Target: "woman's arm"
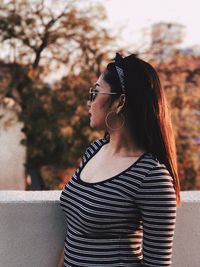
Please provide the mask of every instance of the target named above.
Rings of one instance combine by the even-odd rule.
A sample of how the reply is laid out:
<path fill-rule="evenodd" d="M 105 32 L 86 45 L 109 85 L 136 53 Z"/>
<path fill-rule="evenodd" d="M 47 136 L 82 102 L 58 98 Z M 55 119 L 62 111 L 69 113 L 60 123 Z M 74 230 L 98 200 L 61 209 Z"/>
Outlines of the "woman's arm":
<path fill-rule="evenodd" d="M 141 213 L 143 224 L 143 267 L 171 267 L 172 248 L 175 225 L 176 217 L 176 198 L 175 191 L 173 187 L 173 182 L 172 178 L 167 170 L 164 165 L 159 164 L 154 167 L 144 179 L 141 185 L 137 195 L 137 202 Z"/>
<path fill-rule="evenodd" d="M 64 246 L 63 249 L 62 249 L 60 257 L 58 262 L 56 266 L 57 267 L 63 267 L 64 265 Z"/>

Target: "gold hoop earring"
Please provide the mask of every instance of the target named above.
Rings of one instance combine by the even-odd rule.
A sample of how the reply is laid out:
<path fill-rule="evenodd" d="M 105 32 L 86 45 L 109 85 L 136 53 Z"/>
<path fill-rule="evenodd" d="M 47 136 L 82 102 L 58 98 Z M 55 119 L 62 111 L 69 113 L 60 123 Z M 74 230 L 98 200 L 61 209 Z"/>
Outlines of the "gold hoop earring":
<path fill-rule="evenodd" d="M 118 114 L 114 111 L 110 111 L 106 116 L 105 121 L 106 127 L 111 130 L 116 131 L 122 129 L 124 125 L 125 121 L 124 115 L 122 113 Z M 109 115 L 111 120 L 112 118 L 112 114 L 116 115 L 114 116 L 118 116 L 120 115 L 122 119 L 122 123 L 121 123 L 120 127 L 116 128 L 114 128 L 110 126 L 108 120 L 109 122 Z"/>

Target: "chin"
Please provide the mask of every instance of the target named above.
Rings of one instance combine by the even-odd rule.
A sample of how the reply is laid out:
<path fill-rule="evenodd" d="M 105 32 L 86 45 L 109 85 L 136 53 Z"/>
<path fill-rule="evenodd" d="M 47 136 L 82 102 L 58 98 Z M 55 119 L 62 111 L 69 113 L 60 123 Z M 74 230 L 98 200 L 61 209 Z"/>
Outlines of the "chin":
<path fill-rule="evenodd" d="M 105 127 L 101 125 L 90 122 L 90 127 L 95 130 L 102 131 L 100 130 L 105 130 Z"/>

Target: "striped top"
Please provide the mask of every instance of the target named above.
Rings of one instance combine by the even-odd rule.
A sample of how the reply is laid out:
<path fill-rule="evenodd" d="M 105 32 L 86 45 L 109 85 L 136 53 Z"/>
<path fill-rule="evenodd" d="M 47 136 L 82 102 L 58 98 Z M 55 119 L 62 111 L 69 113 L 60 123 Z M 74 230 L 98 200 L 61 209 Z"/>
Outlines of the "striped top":
<path fill-rule="evenodd" d="M 102 146 L 108 142 L 105 138 L 93 142 L 86 151 L 82 159 L 80 166 L 62 192 L 60 199 L 60 204 L 67 218 L 67 232 L 65 240 L 65 247 L 64 266 L 71 267 L 116 267 L 120 266 L 129 267 L 171 267 L 172 246 L 176 216 L 176 197 L 172 178 L 164 165 L 149 153 L 145 153 L 134 163 L 128 168 L 119 174 L 103 181 L 94 183 L 86 182 L 80 179 L 80 172 L 91 158 L 100 150 Z"/>

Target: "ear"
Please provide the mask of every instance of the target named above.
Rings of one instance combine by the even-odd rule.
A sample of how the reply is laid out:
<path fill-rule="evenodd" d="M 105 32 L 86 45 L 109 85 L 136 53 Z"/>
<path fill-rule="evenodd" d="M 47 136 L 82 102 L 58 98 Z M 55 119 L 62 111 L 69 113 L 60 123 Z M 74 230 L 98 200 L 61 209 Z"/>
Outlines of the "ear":
<path fill-rule="evenodd" d="M 123 109 L 125 102 L 126 99 L 125 94 L 121 94 L 119 98 L 117 100 L 117 108 L 116 113 L 119 114 Z"/>

